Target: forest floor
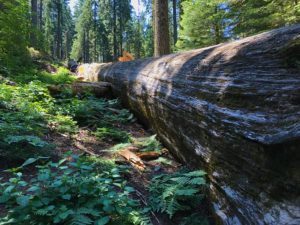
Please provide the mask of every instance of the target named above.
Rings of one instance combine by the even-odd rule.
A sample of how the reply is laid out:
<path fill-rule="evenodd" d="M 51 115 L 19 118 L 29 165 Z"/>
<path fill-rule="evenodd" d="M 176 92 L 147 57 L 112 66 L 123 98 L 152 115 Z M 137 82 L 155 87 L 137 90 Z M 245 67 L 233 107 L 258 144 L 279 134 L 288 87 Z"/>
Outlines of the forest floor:
<path fill-rule="evenodd" d="M 117 100 L 107 100 L 103 99 L 81 100 L 59 96 L 62 99 L 55 100 L 51 99 L 56 105 L 55 111 L 59 105 L 59 110 L 64 111 L 60 108 L 67 108 L 75 114 L 74 120 L 78 122 L 78 127 L 68 127 L 67 132 L 57 131 L 56 128 L 60 126 L 59 122 L 51 123 L 51 126 L 47 125 L 49 129 L 41 138 L 42 141 L 52 144 L 55 146 L 49 159 L 53 162 L 59 162 L 71 150 L 73 155 L 90 156 L 103 160 L 113 160 L 116 165 L 125 165 L 130 166 L 129 172 L 122 177 L 126 180 L 128 186 L 133 187 L 134 191 L 129 194 L 132 198 L 139 201 L 142 209 L 144 206 L 149 208 L 151 195 L 149 188 L 152 179 L 162 174 L 173 174 L 185 168 L 182 164 L 173 157 L 166 148 L 163 147 L 152 131 L 147 129 L 136 120 L 130 112 L 120 107 Z M 178 210 L 172 217 L 165 212 L 157 211 L 152 209 L 148 211 L 151 224 L 158 225 L 197 224 L 208 224 L 211 219 L 205 197 L 196 207 L 186 207 L 190 210 Z M 133 154 L 138 154 L 138 152 L 158 152 L 159 156 L 155 157 L 150 160 L 140 160 L 145 167 L 142 171 L 133 164 L 130 158 L 124 158 L 119 152 L 126 150 L 129 146 L 134 148 Z M 13 178 L 15 174 L 3 171 L 8 168 L 16 168 L 21 165 L 19 160 L 15 161 L 6 162 L 7 158 L 0 156 L 0 175 L 2 184 L 9 183 Z M 37 177 L 39 172 L 36 162 L 26 167 L 22 168 L 22 179 L 29 184 L 31 179 Z M 1 203 L 1 194 L 0 197 L 0 218 L 5 216 L 10 208 L 5 203 Z M 200 215 L 202 219 L 197 222 L 192 223 L 188 222 L 182 223 L 183 219 L 192 219 L 195 214 Z M 27 147 L 28 143 L 23 143 L 16 147 L 23 150 L 22 146 Z M 87 107 L 86 111 L 82 111 L 82 107 Z M 104 107 L 97 108 L 98 103 Z M 20 191 L 26 190 L 22 186 Z M 67 123 L 63 119 L 61 123 Z M 7 149 L 2 149 L 9 151 L 9 144 Z M 102 117 L 97 114 L 103 113 Z M 1 137 L 0 139 L 0 150 L 1 148 Z M 0 195 L 2 190 L 0 185 Z M 105 121 L 107 117 L 109 122 Z"/>
<path fill-rule="evenodd" d="M 52 161 L 59 161 L 64 153 L 72 150 L 73 154 L 82 154 L 93 155 L 100 158 L 111 159 L 116 159 L 121 164 L 125 164 L 130 165 L 128 161 L 124 160 L 124 158 L 106 151 L 105 150 L 110 149 L 118 143 L 113 140 L 99 141 L 95 136 L 91 134 L 91 130 L 84 128 L 80 128 L 77 135 L 51 133 L 44 137 L 44 139 L 56 145 L 55 151 L 52 157 Z M 126 176 L 127 184 L 135 189 L 133 196 L 134 199 L 140 199 L 145 206 L 147 205 L 150 194 L 147 188 L 149 185 L 150 181 L 154 176 L 165 173 L 169 173 L 171 174 L 178 171 L 183 168 L 183 165 L 172 156 L 169 152 L 165 152 L 163 156 L 167 160 L 167 164 L 151 160 L 143 161 L 146 166 L 145 172 L 141 173 L 136 169 L 132 167 L 129 174 Z M 166 213 L 152 212 L 151 213 L 151 221 L 153 225 L 177 225 L 180 220 L 190 212 L 186 212 L 183 214 L 178 214 L 171 220 Z M 119 124 L 122 129 L 133 134 L 133 138 L 146 138 L 152 136 L 153 132 L 144 128 L 140 123 L 133 123 Z M 23 171 L 24 180 L 28 181 L 35 176 L 38 170 L 32 166 Z M 1 168 L 3 164 L 0 160 L 0 175 L 3 179 L 2 182 L 6 182 L 13 176 L 10 173 L 4 172 L 5 168 Z M 198 209 L 202 215 L 209 215 L 208 207 L 204 201 L 199 209 Z M 4 205 L 0 205 L 0 218 L 4 216 L 8 212 Z"/>

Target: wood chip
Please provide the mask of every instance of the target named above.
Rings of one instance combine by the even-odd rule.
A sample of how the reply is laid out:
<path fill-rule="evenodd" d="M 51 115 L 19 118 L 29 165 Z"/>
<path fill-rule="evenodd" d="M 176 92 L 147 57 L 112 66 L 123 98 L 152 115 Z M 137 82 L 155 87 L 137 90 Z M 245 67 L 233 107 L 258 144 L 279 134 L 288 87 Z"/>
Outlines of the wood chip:
<path fill-rule="evenodd" d="M 140 172 L 142 172 L 144 171 L 146 167 L 142 161 L 140 157 L 139 157 L 134 153 L 128 150 L 129 149 L 125 149 L 121 151 L 118 154 L 120 155 L 129 161 L 130 164 Z"/>
<path fill-rule="evenodd" d="M 137 156 L 144 160 L 153 160 L 159 158 L 160 154 L 156 153 L 158 152 L 150 151 L 152 152 L 142 152 L 136 153 Z"/>

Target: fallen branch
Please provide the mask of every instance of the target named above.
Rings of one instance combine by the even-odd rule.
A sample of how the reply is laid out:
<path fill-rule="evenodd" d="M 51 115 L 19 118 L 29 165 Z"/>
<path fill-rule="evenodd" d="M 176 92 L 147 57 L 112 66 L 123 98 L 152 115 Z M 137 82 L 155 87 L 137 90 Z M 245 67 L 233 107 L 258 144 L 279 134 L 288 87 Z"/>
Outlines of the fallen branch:
<path fill-rule="evenodd" d="M 142 161 L 140 157 L 139 157 L 134 153 L 130 151 L 127 149 L 120 151 L 118 154 L 128 160 L 130 164 L 140 172 L 142 172 L 144 171 L 146 167 Z"/>

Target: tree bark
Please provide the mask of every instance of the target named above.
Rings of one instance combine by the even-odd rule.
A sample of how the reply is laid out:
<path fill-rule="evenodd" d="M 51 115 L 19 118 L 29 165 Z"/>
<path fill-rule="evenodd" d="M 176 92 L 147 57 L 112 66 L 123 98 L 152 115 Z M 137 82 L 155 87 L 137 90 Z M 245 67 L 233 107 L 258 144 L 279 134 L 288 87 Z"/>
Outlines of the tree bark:
<path fill-rule="evenodd" d="M 67 30 L 65 34 L 66 38 L 66 42 L 65 51 L 66 51 L 65 55 L 67 60 L 69 59 L 69 30 Z"/>
<path fill-rule="evenodd" d="M 154 0 L 155 14 L 155 27 L 154 32 L 155 52 L 155 56 L 160 56 L 168 54 L 170 54 L 170 41 L 169 32 L 168 11 L 168 0 Z"/>
<path fill-rule="evenodd" d="M 215 219 L 222 224 L 299 224 L 299 205 L 296 197 L 300 195 L 300 73 L 299 68 L 300 24 L 286 27 L 236 41 L 196 50 L 168 55 L 163 57 L 116 63 L 101 67 L 98 75 L 99 80 L 110 82 L 114 93 L 132 110 L 139 119 L 150 126 L 174 155 L 194 167 L 206 169 L 209 180 L 209 196 L 215 210 Z"/>
<path fill-rule="evenodd" d="M 39 3 L 39 30 L 42 31 L 42 23 L 43 25 L 42 21 L 43 9 L 43 0 L 40 0 Z"/>
<path fill-rule="evenodd" d="M 60 60 L 61 58 L 61 18 L 62 6 L 60 1 L 58 1 L 56 5 L 57 5 L 57 46 L 56 50 L 57 52 L 57 56 Z"/>
<path fill-rule="evenodd" d="M 181 22 L 183 13 L 182 5 L 181 5 L 184 0 L 179 0 L 179 29 L 182 30 Z"/>
<path fill-rule="evenodd" d="M 174 46 L 176 45 L 177 39 L 177 14 L 176 10 L 177 4 L 176 5 L 177 1 L 178 0 L 173 0 L 173 34 Z"/>
<path fill-rule="evenodd" d="M 117 24 L 116 26 L 116 0 L 113 0 L 113 61 L 117 61 L 117 41 L 116 34 L 117 36 L 116 28 Z"/>
<path fill-rule="evenodd" d="M 31 0 L 31 17 L 32 23 L 34 28 L 37 28 L 37 17 L 38 19 L 37 14 L 37 0 Z M 34 31 L 30 36 L 31 40 L 33 46 L 36 47 L 36 43 L 37 39 L 35 33 L 34 35 Z"/>
<path fill-rule="evenodd" d="M 97 25 L 97 4 L 96 0 L 93 1 L 94 9 L 94 34 L 95 34 L 94 37 L 94 51 L 93 55 L 94 53 L 93 58 L 95 63 L 96 62 L 98 61 L 97 50 L 97 40 L 98 42 L 97 37 L 98 37 L 97 32 L 98 34 Z"/>
<path fill-rule="evenodd" d="M 83 46 L 82 53 L 83 62 L 86 63 L 86 33 L 84 28 L 83 35 L 83 43 L 82 48 Z"/>
<path fill-rule="evenodd" d="M 89 53 L 90 49 L 90 45 L 89 34 L 89 30 L 91 29 L 87 28 L 86 31 L 86 47 L 85 45 L 86 49 L 86 63 L 89 63 L 90 61 L 90 57 L 89 55 L 90 51 Z"/>
<path fill-rule="evenodd" d="M 31 0 L 31 13 L 32 23 L 36 29 L 38 25 L 37 22 L 37 17 L 38 19 L 37 14 L 37 0 Z"/>
<path fill-rule="evenodd" d="M 155 38 L 155 0 L 152 0 L 152 22 L 153 36 L 154 54 L 155 54 L 156 45 Z"/>
<path fill-rule="evenodd" d="M 119 42 L 120 40 L 119 47 L 119 56 L 122 56 L 123 48 L 122 43 L 123 45 L 123 31 L 122 18 L 119 18 L 119 30 L 120 28 L 119 35 L 119 40 L 120 38 Z"/>

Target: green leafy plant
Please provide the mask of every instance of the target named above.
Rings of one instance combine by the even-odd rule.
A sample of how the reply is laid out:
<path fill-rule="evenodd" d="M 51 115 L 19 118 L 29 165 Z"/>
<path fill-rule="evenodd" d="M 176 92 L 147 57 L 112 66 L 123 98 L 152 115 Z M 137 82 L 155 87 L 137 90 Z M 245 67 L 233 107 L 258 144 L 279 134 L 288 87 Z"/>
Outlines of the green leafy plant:
<path fill-rule="evenodd" d="M 29 157 L 47 154 L 49 154 L 54 145 L 53 145 L 42 140 L 41 137 L 47 130 L 46 124 L 46 120 L 49 110 L 51 107 L 51 102 L 52 98 L 48 95 L 47 90 L 38 82 L 33 82 L 22 87 L 14 87 L 3 84 L 0 85 L 0 157 L 6 158 L 5 162 L 9 163 L 10 161 L 19 160 L 23 160 Z"/>
<path fill-rule="evenodd" d="M 77 133 L 78 131 L 78 129 L 77 122 L 73 120 L 73 118 L 69 116 L 64 116 L 60 114 L 57 115 L 52 117 L 51 118 L 49 121 L 50 124 L 53 124 L 54 127 L 57 132 L 66 133 Z"/>
<path fill-rule="evenodd" d="M 72 155 L 68 152 L 63 159 L 56 163 L 50 162 L 37 166 L 39 171 L 36 177 L 27 182 L 22 179 L 21 169 L 29 164 L 36 163 L 37 159 L 28 159 L 20 168 L 8 170 L 15 175 L 7 182 L 0 184 L 1 195 L 0 198 L 0 203 L 5 203 L 9 210 L 8 214 L 4 218 L 0 219 L 1 224 L 81 224 L 148 224 L 149 219 L 143 211 L 139 210 L 137 201 L 130 198 L 129 195 L 135 189 L 126 185 L 126 181 L 122 179 L 122 174 L 126 171 L 121 167 L 114 164 L 113 166 L 102 165 L 101 161 L 93 160 L 84 156 Z M 71 156 L 73 161 L 67 163 L 67 159 Z"/>
<path fill-rule="evenodd" d="M 151 194 L 150 199 L 150 204 L 154 211 L 165 212 L 172 218 L 174 214 L 178 211 L 184 211 L 189 210 L 194 207 L 198 205 L 201 200 L 204 196 L 201 192 L 201 185 L 205 185 L 205 179 L 202 177 L 206 174 L 203 170 L 191 171 L 193 172 L 180 171 L 173 174 L 164 174 L 156 176 L 152 179 L 148 188 Z"/>
<path fill-rule="evenodd" d="M 93 134 L 97 136 L 100 141 L 104 140 L 105 139 L 111 138 L 111 139 L 116 141 L 120 141 L 124 143 L 130 142 L 132 137 L 132 135 L 126 132 L 116 128 L 103 127 L 101 128 L 97 128 L 97 131 L 93 133 Z"/>
<path fill-rule="evenodd" d="M 167 165 L 172 165 L 172 161 L 167 159 L 168 158 L 160 157 L 156 160 L 155 161 L 155 162 Z"/>
<path fill-rule="evenodd" d="M 139 147 L 141 152 L 154 151 L 160 154 L 161 154 L 161 151 L 162 147 L 160 142 L 156 139 L 156 135 L 152 135 L 152 136 L 144 138 L 139 138 L 133 143 Z"/>

